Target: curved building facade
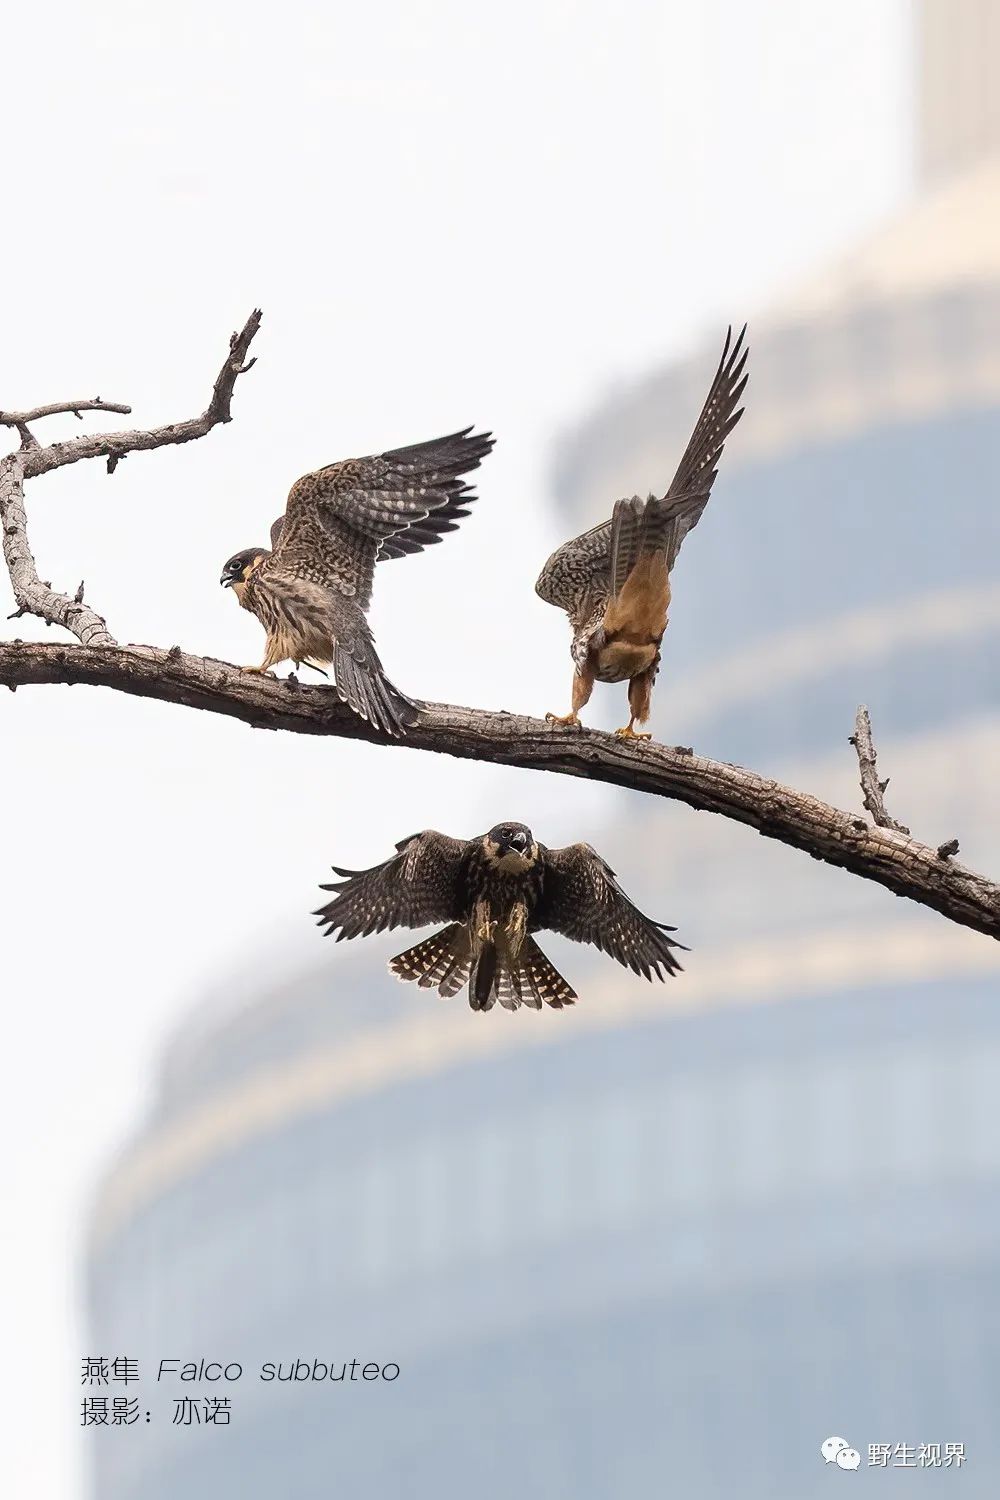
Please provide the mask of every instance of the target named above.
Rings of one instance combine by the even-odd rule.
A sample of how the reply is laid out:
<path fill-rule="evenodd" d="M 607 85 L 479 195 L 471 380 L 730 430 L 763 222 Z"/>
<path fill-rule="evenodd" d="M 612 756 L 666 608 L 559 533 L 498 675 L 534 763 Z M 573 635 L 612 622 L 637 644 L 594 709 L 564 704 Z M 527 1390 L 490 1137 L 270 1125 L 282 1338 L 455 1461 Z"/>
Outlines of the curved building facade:
<path fill-rule="evenodd" d="M 160 1114 L 107 1185 L 95 1226 L 90 1295 L 94 1341 L 141 1359 L 151 1423 L 142 1440 L 96 1443 L 98 1496 L 327 1496 L 332 1493 L 605 1496 L 644 1490 L 661 1475 L 681 1494 L 817 1495 L 824 1476 L 817 1447 L 834 1430 L 856 1443 L 962 1441 L 970 1458 L 963 1493 L 993 1494 L 998 1298 L 1000 1127 L 995 975 L 949 984 L 873 985 L 744 1007 L 696 1008 L 665 1021 L 654 1007 L 621 1020 L 600 1000 L 570 1040 L 554 1025 L 491 1035 L 452 1023 L 451 1009 L 353 1034 L 334 1023 L 336 997 L 325 996 L 326 1029 L 279 1066 L 239 1068 L 194 1096 L 163 1095 Z M 150 1383 L 160 1359 L 241 1361 L 227 1431 L 173 1426 L 175 1397 L 220 1393 L 219 1384 Z M 261 1383 L 263 1362 L 398 1365 L 390 1382 Z M 276 995 L 257 1018 L 295 1030 L 297 1002 Z"/>
<path fill-rule="evenodd" d="M 736 826 L 623 796 L 609 837 L 686 893 L 698 957 L 682 984 L 654 994 L 598 968 L 574 1014 L 473 1017 L 461 1006 L 423 1003 L 379 974 L 375 946 L 323 970 L 260 998 L 224 1024 L 178 1041 L 164 1060 L 156 1110 L 107 1176 L 94 1208 L 87 1282 L 92 1346 L 142 1360 L 146 1434 L 93 1443 L 95 1500 L 435 1496 L 598 1500 L 656 1492 L 717 1500 L 820 1496 L 838 1484 L 818 1453 L 824 1438 L 841 1433 L 869 1464 L 869 1444 L 892 1449 L 879 1493 L 909 1495 L 922 1483 L 900 1470 L 927 1445 L 964 1444 L 963 1497 L 992 1497 L 1000 1488 L 995 1412 L 1000 1396 L 1000 965 L 995 944 Z M 897 224 L 753 325 L 749 413 L 730 445 L 711 505 L 682 553 L 655 709 L 658 732 L 860 807 L 849 737 L 858 700 L 871 704 L 891 810 L 930 842 L 960 835 L 970 865 L 1000 868 L 1000 605 L 996 581 L 1000 546 L 1000 166 L 988 157 L 937 187 Z M 714 349 L 653 376 L 596 411 L 560 444 L 556 483 L 562 523 L 584 529 L 617 496 L 664 483 L 700 404 Z M 260 1381 L 263 1361 L 399 1366 L 390 1380 Z M 161 1358 L 240 1360 L 244 1375 L 226 1388 L 154 1379 Z M 187 1394 L 231 1397 L 228 1429 L 173 1425 L 173 1402 Z"/>

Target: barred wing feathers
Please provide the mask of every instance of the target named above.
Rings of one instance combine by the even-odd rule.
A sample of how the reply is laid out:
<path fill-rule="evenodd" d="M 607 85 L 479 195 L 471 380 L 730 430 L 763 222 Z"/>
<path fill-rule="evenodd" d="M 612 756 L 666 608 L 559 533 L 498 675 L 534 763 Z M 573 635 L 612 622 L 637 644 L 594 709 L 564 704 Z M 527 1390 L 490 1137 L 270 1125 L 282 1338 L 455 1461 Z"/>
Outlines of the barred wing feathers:
<path fill-rule="evenodd" d="M 340 879 L 320 888 L 335 893 L 334 898 L 314 913 L 328 936 L 337 933 L 337 941 L 387 931 L 401 926 L 418 927 L 432 923 L 461 919 L 460 875 L 467 844 L 429 829 L 401 841 L 394 856 L 369 870 L 354 871 L 333 867 Z"/>
<path fill-rule="evenodd" d="M 614 872 L 590 845 L 582 843 L 560 849 L 543 851 L 545 861 L 542 899 L 535 911 L 531 927 L 551 929 L 578 942 L 591 944 L 646 979 L 663 978 L 681 970 L 673 950 L 683 947 L 666 935 L 676 929 L 645 916 L 629 899 L 618 883 Z"/>

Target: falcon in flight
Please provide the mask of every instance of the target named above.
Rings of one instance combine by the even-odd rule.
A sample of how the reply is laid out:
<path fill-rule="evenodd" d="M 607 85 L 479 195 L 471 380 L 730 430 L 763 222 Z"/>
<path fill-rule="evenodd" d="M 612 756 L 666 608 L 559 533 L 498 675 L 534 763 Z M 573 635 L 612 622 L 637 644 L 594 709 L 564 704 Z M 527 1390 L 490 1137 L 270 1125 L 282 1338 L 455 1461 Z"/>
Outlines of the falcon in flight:
<path fill-rule="evenodd" d="M 450 998 L 467 984 L 471 1009 L 490 1010 L 497 1000 L 506 1008 L 572 1005 L 578 996 L 536 944 L 532 934 L 545 928 L 595 946 L 646 979 L 662 979 L 681 970 L 673 951 L 681 946 L 666 935 L 676 930 L 643 915 L 623 892 L 609 866 L 589 844 L 581 843 L 560 849 L 547 849 L 523 823 L 499 823 L 482 837 L 463 842 L 429 829 L 402 841 L 391 859 L 364 872 L 333 868 L 340 880 L 320 887 L 335 897 L 315 913 L 328 936 L 336 931 L 338 941 L 405 926 L 448 925 L 389 961 L 392 974 Z"/>
<path fill-rule="evenodd" d="M 737 408 L 746 383 L 745 325 L 734 345 L 729 329 L 720 364 L 684 455 L 665 496 L 617 500 L 611 518 L 561 546 L 547 561 L 535 585 L 539 597 L 568 613 L 573 632 L 571 653 L 575 666 L 569 715 L 546 714 L 550 723 L 579 725 L 579 710 L 589 701 L 595 681 L 610 683 L 629 682 L 629 724 L 616 732 L 626 738 L 650 739 L 634 727 L 647 721 L 671 595 L 669 577 L 685 535 L 698 523 L 708 501 L 726 439 L 743 413 Z"/>
<path fill-rule="evenodd" d="M 337 691 L 355 712 L 393 737 L 400 737 L 416 715 L 416 705 L 386 679 L 367 620 L 375 563 L 418 552 L 455 528 L 477 496 L 463 476 L 476 469 L 494 445 L 492 435 L 466 429 L 448 436 L 364 458 L 341 461 L 301 477 L 291 488 L 284 514 L 271 527 L 271 550 L 253 546 L 233 555 L 222 570 L 221 584 L 232 588 L 241 606 L 255 614 L 266 630 L 265 656 L 259 667 L 247 669 L 264 673 L 282 660 L 332 668 Z"/>

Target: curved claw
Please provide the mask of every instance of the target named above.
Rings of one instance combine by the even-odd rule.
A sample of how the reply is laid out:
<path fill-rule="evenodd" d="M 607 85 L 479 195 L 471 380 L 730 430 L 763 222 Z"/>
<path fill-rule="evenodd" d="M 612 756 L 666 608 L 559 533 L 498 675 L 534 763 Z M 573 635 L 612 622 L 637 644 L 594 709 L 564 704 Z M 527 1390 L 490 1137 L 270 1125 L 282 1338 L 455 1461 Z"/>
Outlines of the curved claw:
<path fill-rule="evenodd" d="M 571 712 L 567 715 L 561 716 L 551 712 L 547 712 L 545 716 L 547 722 L 561 726 L 573 726 L 582 727 L 579 717 L 575 712 Z"/>
<path fill-rule="evenodd" d="M 627 738 L 643 741 L 649 741 L 652 737 L 651 733 L 636 731 L 631 724 L 615 730 L 616 737 Z"/>

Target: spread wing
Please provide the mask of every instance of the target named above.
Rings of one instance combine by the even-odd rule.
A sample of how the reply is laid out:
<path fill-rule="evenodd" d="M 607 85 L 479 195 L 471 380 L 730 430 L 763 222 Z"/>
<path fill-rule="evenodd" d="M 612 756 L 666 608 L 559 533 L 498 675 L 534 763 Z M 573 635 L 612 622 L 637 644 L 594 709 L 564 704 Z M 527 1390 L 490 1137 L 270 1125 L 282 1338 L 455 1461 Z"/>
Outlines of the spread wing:
<path fill-rule="evenodd" d="M 389 930 L 400 926 L 419 927 L 429 923 L 460 920 L 464 915 L 461 884 L 462 861 L 468 845 L 430 829 L 401 841 L 393 858 L 366 871 L 351 871 L 334 867 L 334 873 L 343 879 L 320 887 L 336 893 L 334 899 L 314 913 L 328 936 L 337 931 L 337 941 Z"/>
<path fill-rule="evenodd" d="M 726 439 L 743 415 L 743 408 L 738 406 L 748 379 L 745 369 L 749 351 L 744 342 L 748 326 L 744 325 L 736 340 L 732 343 L 732 327 L 728 330 L 719 366 L 689 442 L 665 498 L 666 503 L 682 501 L 686 522 L 684 534 L 696 525 L 707 504 L 723 452 Z"/>
<path fill-rule="evenodd" d="M 291 488 L 284 517 L 274 523 L 271 530 L 274 565 L 281 570 L 302 573 L 354 597 L 366 607 L 369 600 L 374 562 L 408 555 L 437 542 L 466 516 L 477 495 L 463 477 L 476 468 L 493 447 L 492 435 L 467 429 L 440 438 L 366 458 L 344 460 L 301 477 Z"/>
<path fill-rule="evenodd" d="M 587 597 L 609 593 L 609 573 L 611 522 L 605 522 L 563 544 L 547 560 L 535 584 L 536 593 L 545 601 L 574 615 Z"/>
<path fill-rule="evenodd" d="M 672 950 L 683 947 L 665 935 L 676 930 L 643 915 L 619 886 L 614 872 L 589 844 L 581 843 L 557 850 L 543 849 L 544 875 L 541 900 L 535 910 L 531 927 L 552 929 L 575 941 L 592 944 L 624 966 L 650 980 L 655 976 L 661 979 L 681 970 Z"/>
<path fill-rule="evenodd" d="M 749 351 L 745 344 L 746 324 L 732 344 L 732 328 L 728 330 L 719 366 L 687 447 L 668 491 L 668 498 L 700 488 L 707 496 L 714 481 L 726 438 L 741 418 L 744 409 L 737 409 L 748 379 L 745 369 Z"/>
<path fill-rule="evenodd" d="M 535 586 L 541 598 L 569 612 L 577 609 L 588 590 L 594 594 L 603 590 L 610 596 L 622 586 L 629 564 L 641 549 L 646 532 L 666 541 L 670 567 L 686 534 L 698 523 L 708 501 L 727 438 L 743 414 L 738 405 L 746 385 L 746 324 L 734 342 L 729 328 L 719 365 L 691 437 L 666 495 L 661 500 L 618 502 L 613 518 L 564 544 L 548 560 Z M 625 560 L 612 574 L 612 558 Z"/>

